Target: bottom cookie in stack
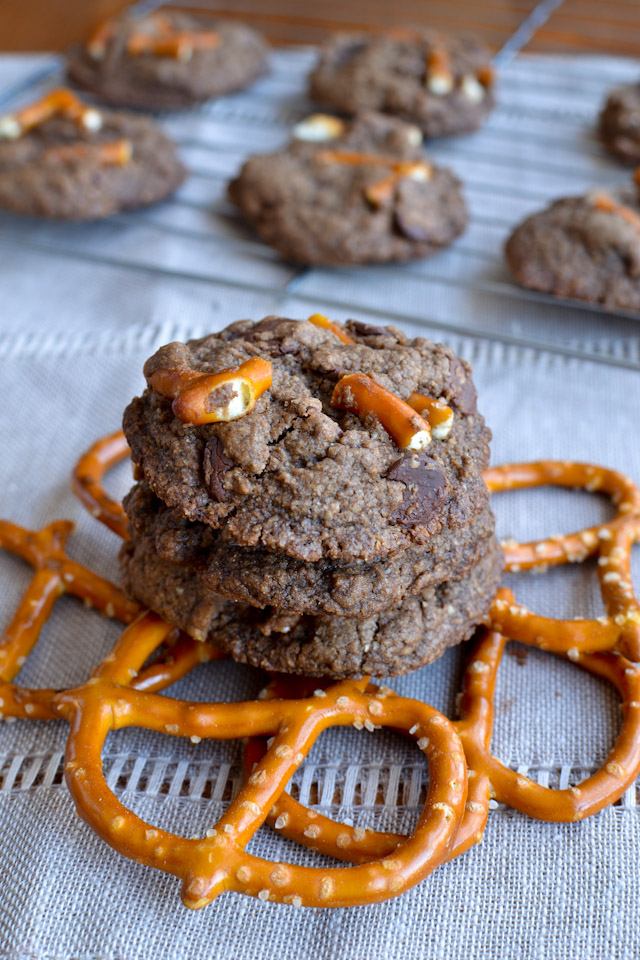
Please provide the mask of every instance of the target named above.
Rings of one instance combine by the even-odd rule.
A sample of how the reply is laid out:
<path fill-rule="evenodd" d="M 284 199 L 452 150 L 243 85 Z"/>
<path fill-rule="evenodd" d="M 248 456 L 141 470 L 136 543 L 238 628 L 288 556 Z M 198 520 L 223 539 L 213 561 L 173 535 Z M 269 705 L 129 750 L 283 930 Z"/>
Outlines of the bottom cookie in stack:
<path fill-rule="evenodd" d="M 268 670 L 330 677 L 391 676 L 413 670 L 439 657 L 447 648 L 468 638 L 486 614 L 500 582 L 503 556 L 493 534 L 494 520 L 488 505 L 467 526 L 432 537 L 427 547 L 370 564 L 307 563 L 279 557 L 261 549 L 232 547 L 205 524 L 187 520 L 154 496 L 145 483 L 137 484 L 124 501 L 134 539 L 124 546 L 121 555 L 124 587 L 129 594 L 193 636 L 226 650 L 237 660 Z M 352 616 L 340 616 L 325 610 L 352 610 Z"/>

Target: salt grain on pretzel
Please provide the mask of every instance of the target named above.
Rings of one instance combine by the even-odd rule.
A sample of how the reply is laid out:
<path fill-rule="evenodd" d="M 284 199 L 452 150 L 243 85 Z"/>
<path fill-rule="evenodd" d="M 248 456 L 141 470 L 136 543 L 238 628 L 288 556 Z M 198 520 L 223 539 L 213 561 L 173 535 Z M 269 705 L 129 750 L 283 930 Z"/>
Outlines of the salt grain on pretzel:
<path fill-rule="evenodd" d="M 82 103 L 71 90 L 61 88 L 53 91 L 41 99 L 13 113 L 0 116 L 0 139 L 16 139 L 55 116 L 63 116 L 75 122 L 81 131 L 92 133 L 96 132 L 102 128 L 102 117 L 99 111 Z"/>
<path fill-rule="evenodd" d="M 413 408 L 369 377 L 363 374 L 357 373 L 344 376 L 337 383 L 332 395 L 331 405 L 339 409 L 347 410 L 361 417 L 375 416 L 401 450 L 422 451 L 431 441 L 431 426 Z"/>
<path fill-rule="evenodd" d="M 66 755 L 66 778 L 73 798 L 84 819 L 112 846 L 128 857 L 183 878 L 183 902 L 194 910 L 204 906 L 225 890 L 234 890 L 265 900 L 308 906 L 347 906 L 377 902 L 399 894 L 424 878 L 446 857 L 464 810 L 466 795 L 466 770 L 459 740 L 451 724 L 430 706 L 399 697 L 387 698 L 377 724 L 407 730 L 416 726 L 429 732 L 420 745 L 430 761 L 430 785 L 424 809 L 414 833 L 395 848 L 392 856 L 348 869 L 312 868 L 266 861 L 246 853 L 245 848 L 322 729 L 368 719 L 371 696 L 362 690 L 367 681 L 339 683 L 324 690 L 325 697 L 306 700 L 257 701 L 240 704 L 202 704 L 174 700 L 126 687 L 130 677 L 172 629 L 153 614 L 147 614 L 125 631 L 112 655 L 95 672 L 90 682 L 56 697 L 56 709 L 73 724 Z M 179 736 L 228 739 L 250 735 L 273 736 L 272 743 L 250 779 L 205 839 L 186 839 L 150 826 L 125 808 L 107 787 L 102 768 L 101 748 L 108 731 L 134 725 Z"/>
<path fill-rule="evenodd" d="M 259 397 L 272 386 L 272 367 L 271 363 L 255 356 L 234 369 L 227 369 L 215 374 L 204 374 L 186 366 L 169 369 L 157 369 L 147 377 L 150 388 L 173 401 L 172 408 L 174 415 L 184 422 L 198 425 L 215 422 L 226 422 L 239 419 L 252 411 Z"/>

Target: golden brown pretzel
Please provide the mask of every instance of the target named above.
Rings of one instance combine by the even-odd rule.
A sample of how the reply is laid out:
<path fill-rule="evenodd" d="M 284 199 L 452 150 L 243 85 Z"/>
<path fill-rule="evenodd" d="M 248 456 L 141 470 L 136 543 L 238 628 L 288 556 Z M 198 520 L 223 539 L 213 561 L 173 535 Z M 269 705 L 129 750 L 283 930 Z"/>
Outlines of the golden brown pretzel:
<path fill-rule="evenodd" d="M 324 149 L 317 152 L 314 156 L 314 161 L 319 163 L 358 166 L 363 165 L 383 168 L 389 170 L 388 175 L 378 182 L 363 189 L 364 196 L 371 205 L 376 209 L 383 206 L 391 200 L 396 184 L 401 180 L 406 178 L 425 183 L 431 179 L 433 172 L 431 165 L 425 161 L 400 161 L 395 158 L 362 152 Z"/>
<path fill-rule="evenodd" d="M 58 598 L 65 593 L 76 596 L 105 615 L 128 623 L 138 615 L 141 608 L 122 593 L 117 587 L 67 556 L 65 546 L 74 525 L 69 521 L 59 521 L 49 524 L 39 531 L 30 531 L 4 520 L 0 520 L 0 546 L 35 566 L 36 572 L 0 642 L 0 716 L 42 719 L 49 719 L 55 716 L 52 707 L 53 690 L 31 690 L 18 686 L 13 682 L 39 638 L 42 629 Z"/>
<path fill-rule="evenodd" d="M 71 486 L 73 491 L 91 515 L 125 540 L 130 538 L 127 519 L 122 505 L 107 494 L 103 485 L 103 478 L 105 473 L 129 454 L 130 448 L 122 431 L 118 431 L 113 434 L 102 438 L 92 445 L 86 453 L 81 456 L 72 473 Z"/>
<path fill-rule="evenodd" d="M 267 900 L 310 906 L 346 906 L 380 901 L 403 892 L 427 875 L 446 857 L 463 813 L 466 795 L 466 769 L 459 739 L 448 720 L 428 705 L 400 697 L 379 698 L 362 691 L 368 681 L 337 683 L 311 699 L 233 704 L 206 704 L 177 701 L 126 686 L 145 660 L 171 633 L 173 628 L 149 612 L 125 630 L 114 650 L 85 685 L 57 695 L 56 710 L 72 722 L 65 767 L 68 787 L 82 817 L 104 839 L 124 855 L 183 878 L 183 902 L 193 909 L 207 905 L 221 892 L 231 889 Z M 424 811 L 413 835 L 400 843 L 391 856 L 347 870 L 331 868 L 310 868 L 266 861 L 248 854 L 244 849 L 321 731 L 331 726 L 372 723 L 412 731 L 430 762 L 430 786 Z M 102 772 L 101 747 L 108 730 L 135 725 L 175 735 L 203 738 L 231 739 L 252 734 L 273 736 L 269 749 L 224 815 L 202 840 L 181 838 L 145 823 L 125 808 L 108 788 Z"/>
<path fill-rule="evenodd" d="M 407 400 L 407 404 L 426 418 L 430 425 L 433 437 L 437 439 L 443 439 L 448 436 L 452 428 L 454 420 L 454 412 L 444 401 L 435 399 L 419 393 L 413 392 Z"/>
<path fill-rule="evenodd" d="M 173 400 L 172 409 L 176 417 L 185 422 L 199 425 L 214 422 L 226 422 L 240 418 L 252 411 L 259 397 L 272 386 L 272 364 L 259 357 L 253 357 L 236 368 L 224 370 L 214 374 L 204 374 L 187 366 L 157 369 L 147 376 L 149 386 L 161 395 Z"/>
<path fill-rule="evenodd" d="M 10 718 L 52 719 L 57 715 L 52 702 L 58 691 L 51 689 L 28 689 L 13 683 L 40 636 L 43 627 L 53 610 L 56 600 L 64 594 L 75 596 L 108 617 L 129 623 L 142 613 L 140 605 L 128 599 L 119 588 L 86 567 L 70 559 L 65 550 L 66 542 L 74 527 L 70 521 L 63 520 L 49 524 L 39 531 L 31 531 L 0 519 L 0 546 L 30 563 L 37 570 L 0 642 L 0 717 Z M 200 662 L 224 658 L 225 654 L 208 644 L 199 643 L 184 634 L 175 635 L 171 649 L 129 681 L 133 687 L 146 690 L 160 690 L 181 678 Z"/>
<path fill-rule="evenodd" d="M 397 834 L 352 827 L 335 821 L 303 806 L 288 793 L 283 792 L 270 811 L 266 822 L 281 834 L 326 855 L 352 862 L 364 862 L 391 854 L 405 836 Z M 472 646 L 459 703 L 460 719 L 453 723 L 466 751 L 488 751 L 493 727 L 493 698 L 497 671 L 505 641 L 500 634 L 482 628 Z M 462 854 L 481 839 L 488 813 L 490 794 L 489 776 L 484 764 L 468 764 L 468 793 L 463 817 L 453 846 L 447 859 L 452 859 Z M 319 684 L 317 679 L 279 675 L 269 685 L 264 694 L 267 698 L 289 696 Z M 265 742 L 253 736 L 246 743 L 243 757 L 245 776 L 249 776 L 254 766 L 264 754 Z M 392 691 L 370 683 L 366 691 L 378 697 L 396 696 Z M 479 663 L 486 664 L 487 670 L 469 667 Z"/>
<path fill-rule="evenodd" d="M 139 29 L 134 23 L 125 43 L 125 50 L 131 56 L 150 54 L 158 56 L 167 56 L 183 60 L 190 60 L 195 49 L 217 49 L 220 45 L 220 35 L 214 30 L 175 30 L 170 17 L 162 13 L 155 13 L 141 21 Z M 92 58 L 99 60 L 104 58 L 108 44 L 114 35 L 116 28 L 116 20 L 109 20 L 102 23 L 94 30 L 87 43 L 87 51 Z"/>
<path fill-rule="evenodd" d="M 361 416 L 375 416 L 401 450 L 422 451 L 431 441 L 431 431 L 430 424 L 408 404 L 387 390 L 370 377 L 360 373 L 345 375 L 337 383 L 332 394 L 331 405 L 339 409 L 344 409 Z"/>
<path fill-rule="evenodd" d="M 342 342 L 348 344 L 354 344 L 356 341 L 347 334 L 342 326 L 335 322 L 331 321 L 323 315 L 319 314 L 313 314 L 307 320 L 315 326 L 328 329 Z"/>
<path fill-rule="evenodd" d="M 507 641 L 500 633 L 483 629 L 467 663 L 459 706 L 461 717 L 454 724 L 461 739 L 468 765 L 469 789 L 464 816 L 448 859 L 458 856 L 481 838 L 487 816 L 489 796 L 535 818 L 556 822 L 571 822 L 589 817 L 617 800 L 640 774 L 640 670 L 622 657 L 609 654 L 581 655 L 577 661 L 584 669 L 613 683 L 622 695 L 623 725 L 612 749 L 599 770 L 576 786 L 560 790 L 545 787 L 507 768 L 490 753 L 490 744 L 493 720 L 493 699 L 498 667 Z M 287 793 L 283 793 L 270 812 L 267 823 L 285 836 L 324 854 L 347 861 L 362 862 L 391 854 L 403 835 L 360 829 L 341 824 L 303 806 Z M 263 754 L 264 744 L 253 737 L 247 742 L 244 759 L 246 776 Z M 295 688 L 301 678 L 278 678 L 268 689 L 268 696 L 280 695 Z M 511 591 L 501 589 L 500 600 L 507 602 L 514 600 Z M 368 693 L 377 688 L 369 684 Z"/>
<path fill-rule="evenodd" d="M 72 91 L 64 88 L 54 90 L 39 100 L 13 113 L 0 116 L 0 139 L 17 139 L 30 130 L 42 124 L 54 116 L 61 115 L 75 122 L 81 131 L 96 132 L 102 127 L 102 116 L 99 111 L 84 104 Z"/>
<path fill-rule="evenodd" d="M 608 615 L 597 620 L 556 620 L 538 616 L 515 603 L 495 602 L 491 611 L 492 622 L 508 637 L 574 657 L 577 653 L 616 650 L 634 661 L 640 661 L 640 607 L 633 591 L 630 570 L 630 553 L 632 544 L 640 539 L 640 489 L 624 474 L 599 466 L 568 461 L 542 461 L 528 464 L 513 464 L 492 468 L 484 472 L 483 476 L 491 492 L 527 488 L 548 484 L 608 494 L 616 506 L 617 516 L 612 520 L 578 532 L 524 544 L 503 542 L 507 570 L 514 572 L 570 562 L 580 562 L 590 556 L 598 555 L 598 576 Z"/>
<path fill-rule="evenodd" d="M 640 231 L 640 215 L 627 205 L 619 203 L 607 194 L 599 192 L 591 194 L 589 198 L 592 204 L 596 209 L 616 215 L 635 228 L 636 231 Z"/>
<path fill-rule="evenodd" d="M 94 161 L 103 166 L 124 166 L 131 162 L 133 154 L 133 145 L 129 139 L 119 139 L 100 143 L 88 143 L 80 142 L 49 147 L 46 151 L 47 158 L 52 158 L 62 161 L 87 160 Z"/>

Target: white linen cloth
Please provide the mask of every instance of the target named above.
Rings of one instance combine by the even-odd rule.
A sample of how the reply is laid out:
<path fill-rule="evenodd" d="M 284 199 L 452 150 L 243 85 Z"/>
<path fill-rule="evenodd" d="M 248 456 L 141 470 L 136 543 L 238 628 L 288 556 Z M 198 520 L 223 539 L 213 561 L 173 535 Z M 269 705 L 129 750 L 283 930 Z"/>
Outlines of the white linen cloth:
<path fill-rule="evenodd" d="M 163 121 L 180 142 L 192 175 L 173 202 L 97 225 L 51 225 L 0 216 L 2 296 L 0 350 L 3 413 L 0 420 L 2 516 L 34 529 L 63 516 L 78 523 L 69 548 L 72 556 L 115 580 L 118 539 L 86 514 L 68 490 L 70 467 L 95 438 L 117 429 L 125 404 L 143 388 L 142 363 L 160 343 L 204 334 L 236 319 L 269 314 L 303 317 L 318 309 L 338 318 L 404 318 L 409 333 L 443 339 L 473 364 L 482 409 L 494 433 L 493 462 L 548 458 L 590 460 L 623 470 L 639 481 L 640 342 L 638 321 L 521 294 L 510 282 L 499 251 L 510 225 L 554 196 L 621 181 L 628 175 L 597 146 L 592 124 L 603 93 L 614 82 L 636 78 L 637 65 L 622 60 L 519 57 L 500 77 L 500 105 L 482 132 L 432 147 L 434 157 L 453 166 L 466 182 L 472 225 L 454 249 L 429 262 L 402 267 L 304 271 L 297 275 L 237 222 L 224 198 L 224 184 L 246 154 L 282 143 L 289 125 L 310 109 L 302 91 L 312 55 L 299 50 L 274 53 L 274 73 L 251 91 Z M 491 811 L 483 843 L 398 899 L 370 907 L 328 911 L 288 908 L 226 893 L 204 911 L 190 913 L 178 902 L 179 880 L 125 860 L 99 840 L 77 817 L 61 776 L 66 724 L 19 721 L 0 725 L 0 956 L 26 960 L 299 960 L 388 960 L 569 960 L 633 960 L 640 952 L 636 899 L 640 877 L 640 819 L 634 786 L 616 806 L 576 826 L 539 823 L 499 806 Z M 601 763 L 619 727 L 618 698 L 610 687 L 566 661 L 531 650 L 525 660 L 506 654 L 499 672 L 493 750 L 507 765 L 552 786 L 576 783 Z M 104 754 L 109 782 L 136 813 L 184 835 L 205 834 L 238 784 L 240 744 L 198 743 L 127 729 L 109 737 Z M 324 733 L 296 777 L 303 803 L 317 794 L 322 812 L 363 825 L 398 830 L 411 828 L 424 797 L 425 763 L 415 747 L 389 732 L 359 733 L 351 729 Z M 118 637 L 119 626 L 62 597 L 19 678 L 25 685 L 68 686 L 81 682 Z M 547 489 L 494 497 L 500 536 L 526 539 L 579 528 L 611 514 L 606 501 L 583 493 Z M 602 612 L 593 563 L 536 576 L 506 577 L 521 602 L 551 616 L 596 616 Z M 264 683 L 259 671 L 226 662 L 202 666 L 172 690 L 175 695 L 204 700 L 251 698 Z M 454 715 L 463 652 L 456 649 L 429 667 L 390 682 L 395 689 Z M 31 573 L 22 562 L 0 550 L 0 627 L 7 624 Z M 252 852 L 311 865 L 319 860 L 264 827 L 251 845 Z M 22 58 L 0 59 L 0 80 L 8 90 L 26 75 Z M 114 474 L 110 487 L 122 495 L 131 479 L 124 466 Z M 16 103 L 34 96 L 34 85 L 18 91 Z"/>

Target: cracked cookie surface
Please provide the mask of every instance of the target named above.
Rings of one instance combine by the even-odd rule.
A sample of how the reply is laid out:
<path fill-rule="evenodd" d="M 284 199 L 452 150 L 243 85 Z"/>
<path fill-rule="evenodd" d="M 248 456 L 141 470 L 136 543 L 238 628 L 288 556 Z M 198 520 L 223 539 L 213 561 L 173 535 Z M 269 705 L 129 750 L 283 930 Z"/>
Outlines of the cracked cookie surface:
<path fill-rule="evenodd" d="M 410 341 L 401 331 L 348 321 L 347 330 L 354 344 L 341 343 L 331 331 L 303 321 L 272 317 L 256 323 L 244 320 L 202 340 L 166 345 L 148 361 L 144 371 L 149 379 L 157 369 L 187 365 L 200 373 L 214 373 L 237 366 L 255 355 L 272 361 L 273 383 L 247 415 L 236 421 L 195 426 L 176 419 L 169 400 L 149 388 L 125 410 L 124 427 L 135 464 L 157 497 L 186 517 L 220 530 L 220 540 L 246 547 L 259 547 L 303 561 L 370 561 L 424 545 L 443 530 L 463 528 L 488 505 L 488 494 L 480 473 L 488 464 L 490 433 L 478 411 L 469 366 L 446 347 L 421 338 Z M 374 416 L 359 417 L 331 406 L 332 391 L 342 374 L 364 371 L 397 396 L 406 400 L 414 391 L 445 400 L 454 410 L 453 427 L 447 439 L 434 439 L 419 455 L 402 451 Z M 420 481 L 421 471 L 437 471 L 442 478 L 439 496 L 426 511 L 423 500 L 433 492 Z M 409 481 L 398 465 L 411 469 Z"/>

